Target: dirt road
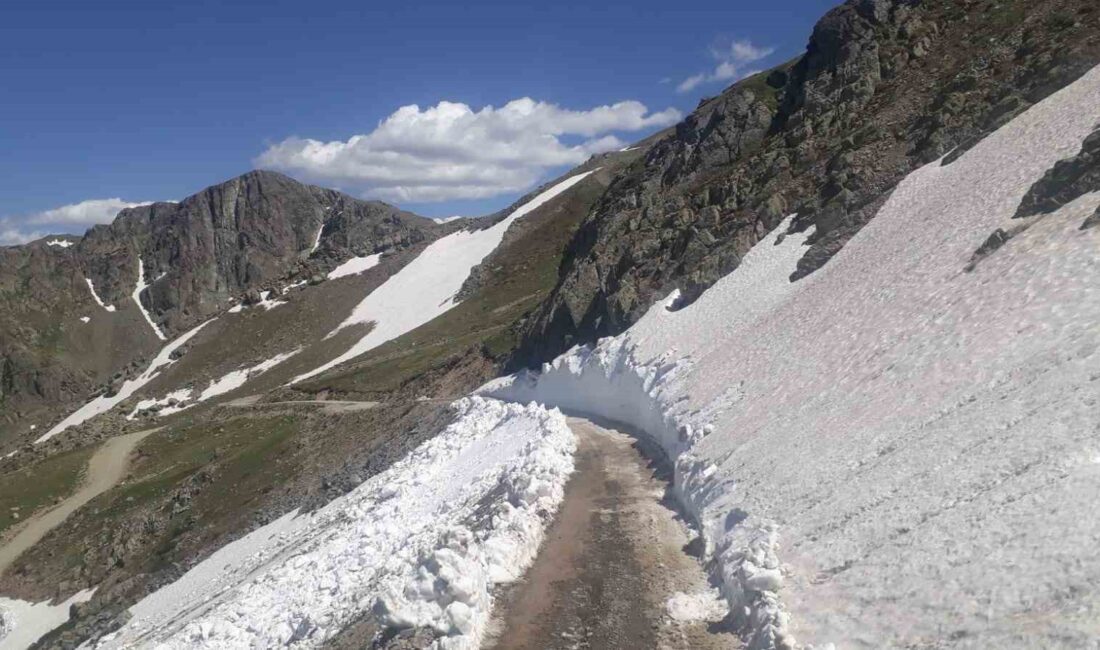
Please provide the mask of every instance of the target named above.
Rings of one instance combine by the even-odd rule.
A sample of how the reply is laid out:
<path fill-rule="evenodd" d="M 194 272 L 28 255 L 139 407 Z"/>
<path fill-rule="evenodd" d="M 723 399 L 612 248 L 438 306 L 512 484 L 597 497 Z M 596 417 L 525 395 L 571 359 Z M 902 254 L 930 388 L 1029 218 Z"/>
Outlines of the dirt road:
<path fill-rule="evenodd" d="M 523 581 L 500 595 L 489 641 L 484 646 L 500 650 L 692 648 L 700 650 L 741 647 L 737 638 L 718 623 L 724 612 L 700 564 L 687 550 L 693 547 L 691 533 L 670 507 L 667 474 L 641 454 L 633 437 L 572 417 L 569 424 L 578 437 L 577 470 L 567 486 L 565 499 L 536 559 Z"/>
<path fill-rule="evenodd" d="M 108 440 L 90 458 L 85 479 L 79 490 L 56 506 L 29 519 L 8 542 L 0 546 L 0 575 L 24 552 L 30 548 L 74 512 L 100 494 L 117 484 L 124 477 L 130 454 L 139 442 L 160 428 L 156 428 L 114 437 Z"/>

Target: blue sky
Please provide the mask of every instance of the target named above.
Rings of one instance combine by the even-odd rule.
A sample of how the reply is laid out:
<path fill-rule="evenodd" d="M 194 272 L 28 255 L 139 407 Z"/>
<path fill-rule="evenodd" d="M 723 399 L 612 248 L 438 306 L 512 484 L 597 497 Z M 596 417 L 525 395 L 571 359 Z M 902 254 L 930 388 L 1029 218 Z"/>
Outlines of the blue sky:
<path fill-rule="evenodd" d="M 283 2 L 34 2 L 17 0 L 0 5 L 0 244 L 37 232 L 82 231 L 90 221 L 101 221 L 122 202 L 177 199 L 261 164 L 360 196 L 383 198 L 430 216 L 486 213 L 507 204 L 529 186 L 574 164 L 589 153 L 639 139 L 690 111 L 701 97 L 715 94 L 739 75 L 779 63 L 802 52 L 813 24 L 836 0 L 711 1 L 694 3 L 642 2 L 437 3 L 343 1 Z"/>

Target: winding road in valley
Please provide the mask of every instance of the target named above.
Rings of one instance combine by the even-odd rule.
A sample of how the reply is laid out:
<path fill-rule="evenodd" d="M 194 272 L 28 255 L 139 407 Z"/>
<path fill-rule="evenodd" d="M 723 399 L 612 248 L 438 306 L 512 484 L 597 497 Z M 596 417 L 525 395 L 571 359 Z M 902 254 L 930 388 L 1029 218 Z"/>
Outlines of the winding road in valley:
<path fill-rule="evenodd" d="M 737 637 L 720 622 L 725 611 L 696 556 L 698 540 L 674 510 L 667 468 L 651 460 L 660 454 L 643 454 L 636 439 L 614 429 L 572 417 L 568 421 L 578 440 L 576 471 L 566 487 L 565 498 L 536 558 L 524 579 L 500 595 L 486 648 L 501 650 L 604 649 L 727 649 L 741 647 Z"/>
<path fill-rule="evenodd" d="M 80 488 L 73 494 L 54 507 L 30 518 L 7 543 L 0 546 L 0 574 L 10 567 L 21 554 L 42 539 L 48 532 L 62 523 L 74 512 L 121 481 L 125 474 L 130 454 L 143 439 L 159 429 L 159 427 L 114 437 L 108 440 L 93 454 L 89 461 L 85 478 Z"/>

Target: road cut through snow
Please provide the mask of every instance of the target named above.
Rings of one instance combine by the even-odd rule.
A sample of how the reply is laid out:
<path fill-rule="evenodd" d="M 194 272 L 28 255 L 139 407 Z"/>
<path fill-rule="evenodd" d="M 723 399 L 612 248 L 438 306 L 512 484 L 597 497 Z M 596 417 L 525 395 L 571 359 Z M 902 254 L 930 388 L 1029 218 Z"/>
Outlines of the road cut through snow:
<path fill-rule="evenodd" d="M 728 611 L 717 589 L 711 586 L 699 559 L 689 553 L 699 548 L 696 534 L 674 508 L 675 500 L 668 497 L 670 472 L 662 452 L 644 439 L 635 439 L 607 423 L 603 426 L 584 419 L 569 418 L 568 424 L 577 437 L 576 470 L 566 486 L 563 501 L 532 566 L 522 580 L 504 589 L 485 647 L 497 650 L 599 648 L 662 648 L 666 650 L 726 650 L 740 646 L 738 638 L 720 624 Z"/>
<path fill-rule="evenodd" d="M 1100 520 L 1092 511 L 1100 486 L 1096 462 L 1100 392 L 1100 230 L 1079 228 L 1100 204 L 1100 194 L 1085 195 L 1038 221 L 967 273 L 969 257 L 998 227 L 1008 229 L 1024 195 L 1056 162 L 1076 154 L 1100 121 L 1100 70 L 1095 69 L 993 133 L 948 166 L 935 161 L 904 178 L 872 221 L 818 272 L 792 285 L 787 279 L 804 249 L 800 235 L 774 232 L 751 249 L 741 265 L 685 308 L 672 312 L 673 295 L 621 335 L 570 351 L 536 372 L 493 382 L 482 393 L 523 403 L 532 402 L 627 422 L 659 443 L 674 461 L 676 492 L 700 527 L 738 632 L 752 648 L 943 646 L 1081 648 L 1095 643 L 1100 617 Z"/>
<path fill-rule="evenodd" d="M 131 607 L 132 618 L 122 629 L 98 642 L 100 648 L 137 648 L 318 647 L 357 617 L 373 611 L 385 626 L 429 628 L 438 635 L 437 648 L 456 649 L 477 648 L 487 625 L 496 586 L 517 579 L 535 556 L 547 521 L 561 501 L 566 481 L 573 470 L 574 438 L 560 412 L 472 396 L 455 402 L 456 419 L 439 434 L 384 471 L 309 516 L 293 512 L 220 549 L 179 579 Z"/>

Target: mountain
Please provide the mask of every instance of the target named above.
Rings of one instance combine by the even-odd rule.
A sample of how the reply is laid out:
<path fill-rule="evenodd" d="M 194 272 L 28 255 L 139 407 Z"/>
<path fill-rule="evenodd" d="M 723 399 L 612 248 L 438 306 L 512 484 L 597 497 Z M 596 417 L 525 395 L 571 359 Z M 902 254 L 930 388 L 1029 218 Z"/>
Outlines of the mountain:
<path fill-rule="evenodd" d="M 622 332 L 658 298 L 678 287 L 683 306 L 737 266 L 745 254 L 789 214 L 798 214 L 789 232 L 815 231 L 791 279 L 804 278 L 827 263 L 876 214 L 899 181 L 920 166 L 946 155 L 949 161 L 1022 112 L 1079 77 L 1100 61 L 1100 46 L 1094 38 L 1097 14 L 1089 2 L 989 3 L 926 0 L 922 2 L 850 1 L 829 12 L 815 27 L 804 56 L 737 83 L 702 105 L 615 182 L 582 226 L 569 250 L 556 291 L 534 317 L 514 367 L 536 364 L 556 356 L 575 343 Z"/>
<path fill-rule="evenodd" d="M 1100 572 L 1092 546 L 1100 530 L 1089 509 L 1100 491 L 1095 470 L 1099 297 L 1094 276 L 1100 217 L 1100 11 L 1087 1 L 848 0 L 819 20 L 801 57 L 733 84 L 672 127 L 621 151 L 598 155 L 491 215 L 442 223 L 258 170 L 182 200 L 124 210 L 110 226 L 0 250 L 0 647 L 273 647 L 516 647 L 498 615 L 504 609 L 563 643 L 658 639 L 670 647 L 721 647 L 735 637 L 747 648 L 905 647 L 1089 647 L 1097 638 Z M 658 535 L 660 511 L 684 538 L 653 557 L 637 550 Z M 611 463 L 637 453 L 646 489 L 631 493 L 632 470 Z M 662 583 L 672 564 L 694 567 L 696 582 Z M 598 423 L 632 435 L 592 434 Z M 638 628 L 604 638 L 602 626 Z"/>
<path fill-rule="evenodd" d="M 81 238 L 62 238 L 71 245 L 60 246 L 50 237 L 27 245 L 0 249 L 0 369 L 0 403 L 4 404 L 0 440 L 19 432 L 18 427 L 41 427 L 61 407 L 70 407 L 90 393 L 131 373 L 162 343 L 227 307 L 230 300 L 256 300 L 259 292 L 320 274 L 351 255 L 397 252 L 433 239 L 446 230 L 433 221 L 379 202 L 359 200 L 331 190 L 305 185 L 275 172 L 255 171 L 206 189 L 177 203 L 159 203 L 123 210 L 112 224 L 93 227 Z"/>

